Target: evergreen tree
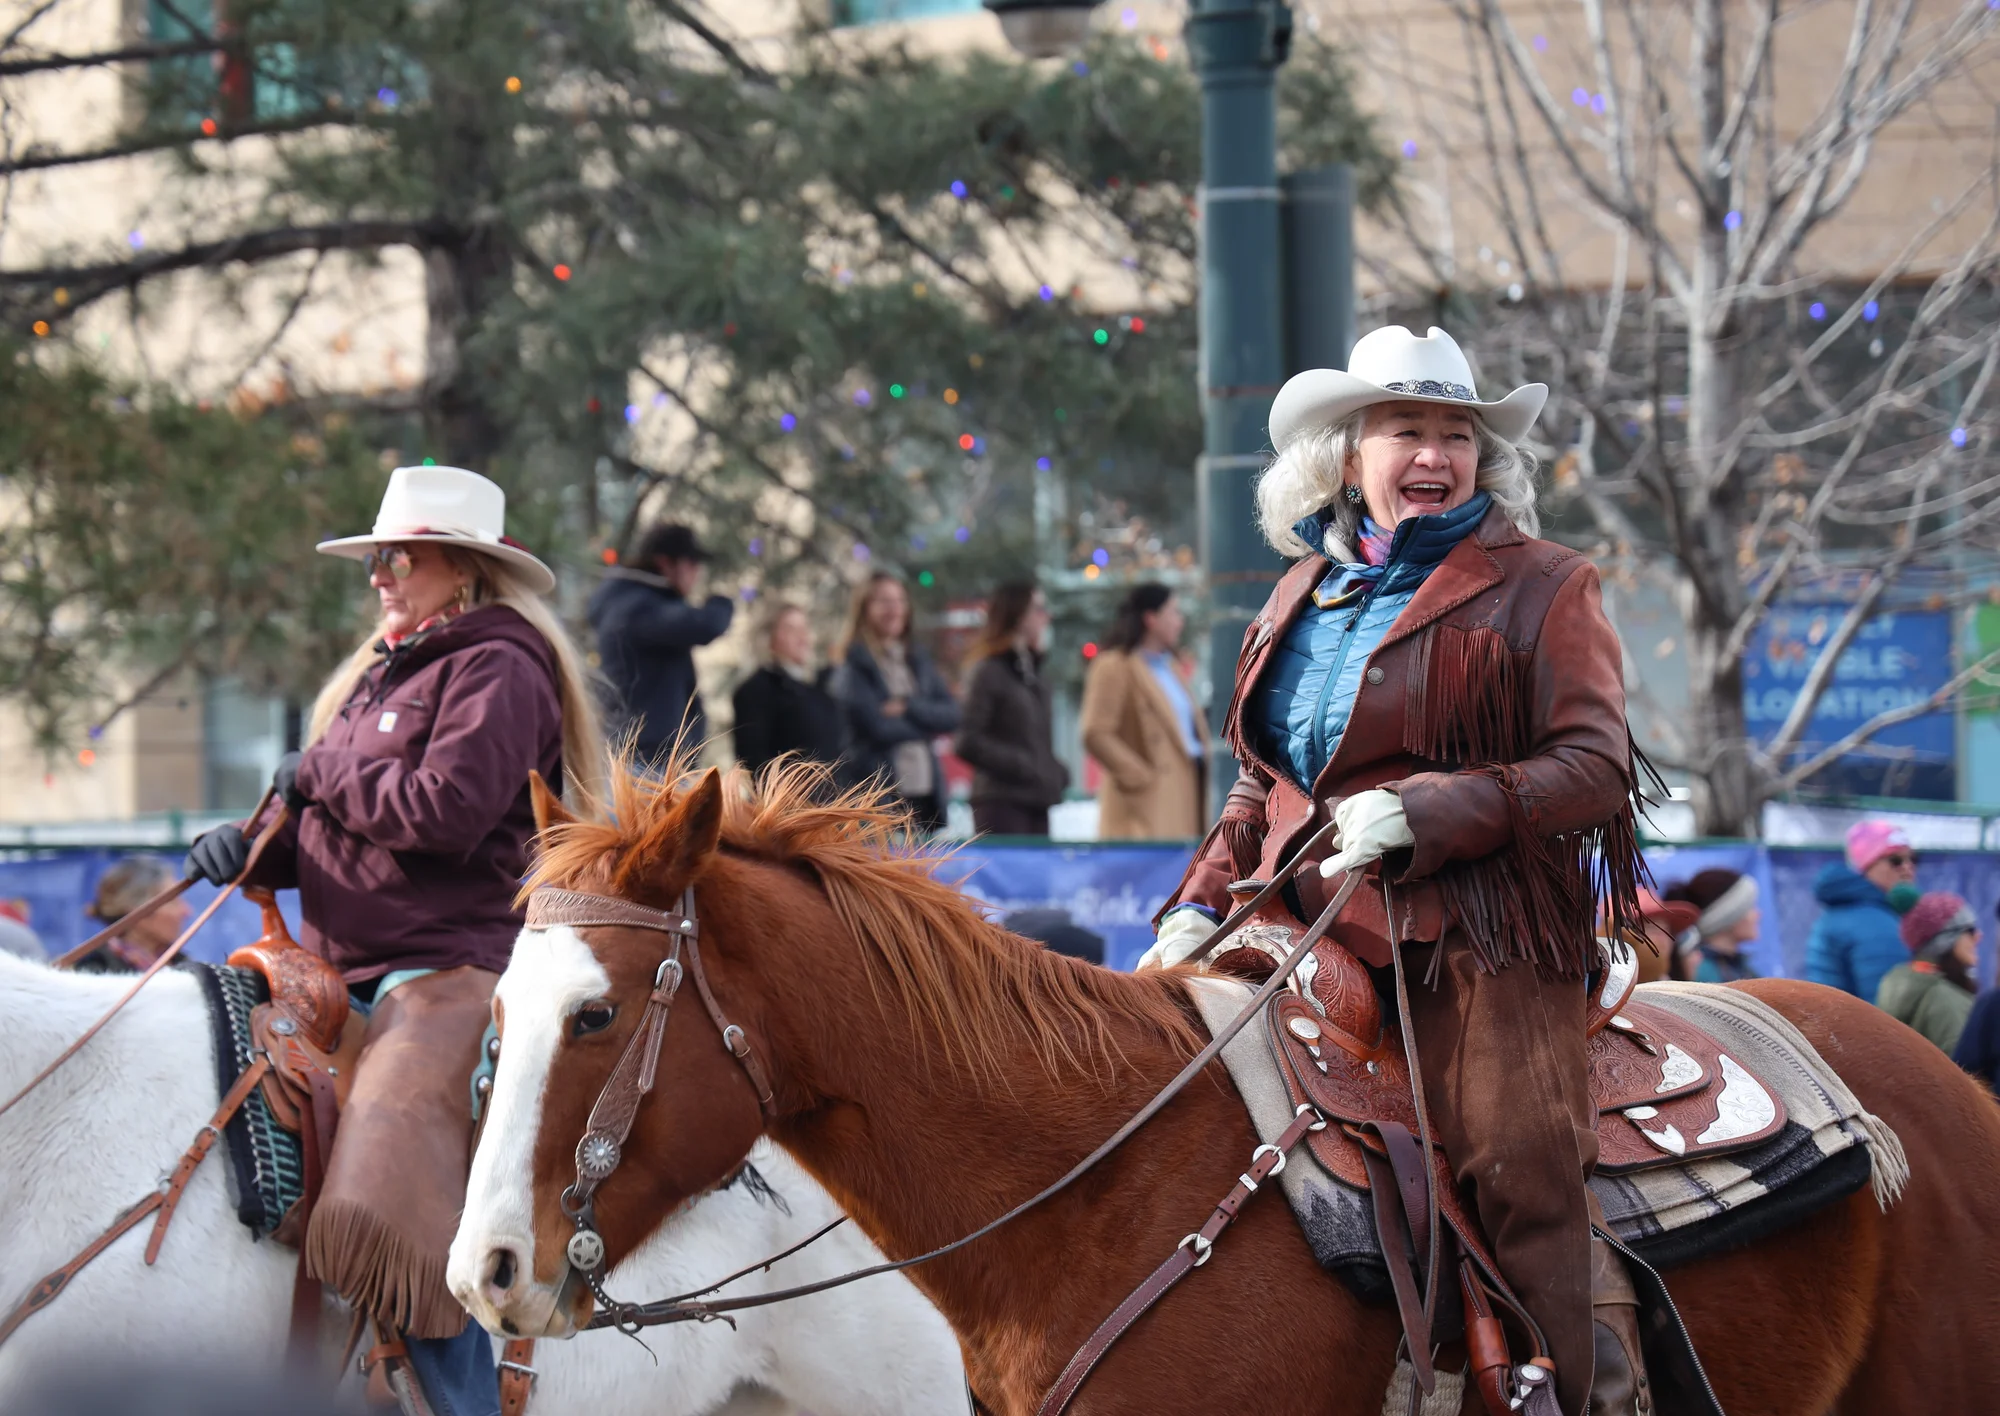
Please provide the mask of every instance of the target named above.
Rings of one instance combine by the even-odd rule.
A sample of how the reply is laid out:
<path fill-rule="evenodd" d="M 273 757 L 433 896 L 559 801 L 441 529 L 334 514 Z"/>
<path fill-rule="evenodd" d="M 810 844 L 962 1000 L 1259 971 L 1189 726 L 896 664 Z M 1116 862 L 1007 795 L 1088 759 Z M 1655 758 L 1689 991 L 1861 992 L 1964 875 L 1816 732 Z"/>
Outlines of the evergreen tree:
<path fill-rule="evenodd" d="M 1157 529 L 1168 546 L 1193 541 L 1192 465 L 1199 448 L 1192 199 L 1198 182 L 1198 95 L 1184 61 L 1155 40 L 1105 35 L 1072 62 L 1038 66 L 979 52 L 938 58 L 874 36 L 805 30 L 775 55 L 742 47 L 675 1 L 231 0 L 226 30 L 201 5 L 156 3 L 135 125 L 107 147 L 30 154 L 1 173 L 158 149 L 178 165 L 178 214 L 139 249 L 0 273 L 0 319 L 58 340 L 79 311 L 123 291 L 141 306 L 176 272 L 208 271 L 239 297 L 258 281 L 293 280 L 297 253 L 414 251 L 423 259 L 428 358 L 410 422 L 370 422 L 391 400 L 360 400 L 361 426 L 402 453 L 486 470 L 508 486 L 532 531 L 556 554 L 617 553 L 643 514 L 671 513 L 704 524 L 732 572 L 755 560 L 762 584 L 822 591 L 859 561 L 921 563 L 941 595 L 1033 563 L 1035 479 Z M 1301 161 L 1354 160 L 1365 202 L 1387 194 L 1394 165 L 1350 103 L 1338 55 L 1307 38 L 1285 72 L 1285 143 Z M 352 391 L 301 388 L 280 420 L 356 405 Z M 38 55 L 39 74 L 105 57 Z M 275 564 L 296 565 L 300 546 L 267 547 Z M 1085 556 L 1090 542 L 1074 524 L 1056 531 Z"/>

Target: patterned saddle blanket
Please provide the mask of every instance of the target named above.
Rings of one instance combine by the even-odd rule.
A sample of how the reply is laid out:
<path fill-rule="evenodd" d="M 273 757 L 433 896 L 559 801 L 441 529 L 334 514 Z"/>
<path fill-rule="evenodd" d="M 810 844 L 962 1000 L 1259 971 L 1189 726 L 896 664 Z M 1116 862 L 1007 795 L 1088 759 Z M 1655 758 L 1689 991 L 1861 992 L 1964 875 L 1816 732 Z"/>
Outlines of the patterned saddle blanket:
<path fill-rule="evenodd" d="M 254 1091 L 223 1130 L 233 1197 L 239 1219 L 258 1239 L 271 1237 L 304 1195 L 304 1164 L 298 1133 L 279 1123 L 262 1089 Z M 188 961 L 181 966 L 195 974 L 207 1003 L 216 1055 L 218 1094 L 226 1094 L 252 1061 L 258 1046 L 252 1032 L 251 1011 L 269 1001 L 269 987 L 264 975 L 253 970 Z"/>
<path fill-rule="evenodd" d="M 1596 1000 L 1604 1016 L 1590 1043 L 1590 1083 L 1600 1111 L 1600 1169 L 1591 1183 L 1613 1233 L 1658 1269 L 1760 1238 L 1871 1182 L 1885 1208 L 1907 1181 L 1907 1163 L 1895 1134 L 1864 1108 L 1784 1016 L 1745 992 L 1706 985 L 1654 984 L 1632 991 L 1629 980 Z M 1302 1095 L 1339 1123 L 1311 1136 L 1278 1179 L 1317 1259 L 1372 1302 L 1391 1296 L 1354 1123 L 1379 1119 L 1416 1125 L 1395 1027 L 1358 1040 L 1335 1020 L 1354 1017 L 1354 1002 L 1332 995 L 1323 976 L 1278 999 L 1234 1039 L 1222 1057 L 1264 1141 L 1282 1133 Z M 1195 1000 L 1212 1035 L 1233 1020 L 1253 991 L 1235 980 L 1209 976 L 1189 980 Z M 1450 1205 L 1448 1172 L 1439 1199 Z"/>

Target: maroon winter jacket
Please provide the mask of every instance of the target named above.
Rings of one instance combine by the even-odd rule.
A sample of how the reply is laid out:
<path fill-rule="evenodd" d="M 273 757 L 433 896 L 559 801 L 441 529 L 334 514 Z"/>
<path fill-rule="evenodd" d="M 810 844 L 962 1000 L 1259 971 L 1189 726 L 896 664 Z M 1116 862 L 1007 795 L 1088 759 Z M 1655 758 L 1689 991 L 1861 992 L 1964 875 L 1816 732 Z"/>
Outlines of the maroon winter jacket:
<path fill-rule="evenodd" d="M 325 957 L 353 984 L 402 969 L 471 966 L 504 970 L 522 921 L 512 905 L 534 826 L 527 784 L 530 768 L 559 781 L 562 731 L 554 654 L 538 631 L 504 605 L 477 608 L 382 655 L 318 742 L 304 752 L 296 783 L 311 804 L 267 849 L 256 883 L 300 889 L 304 946 Z"/>

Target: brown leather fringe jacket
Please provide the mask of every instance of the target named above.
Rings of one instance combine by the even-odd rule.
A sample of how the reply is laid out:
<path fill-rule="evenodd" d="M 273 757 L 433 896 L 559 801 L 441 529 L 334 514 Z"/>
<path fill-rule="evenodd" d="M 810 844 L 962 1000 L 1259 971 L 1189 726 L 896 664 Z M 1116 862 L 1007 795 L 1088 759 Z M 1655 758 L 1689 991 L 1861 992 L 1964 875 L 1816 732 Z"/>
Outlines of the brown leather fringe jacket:
<path fill-rule="evenodd" d="M 1390 890 L 1359 890 L 1332 932 L 1366 960 L 1387 962 L 1390 908 L 1402 941 L 1433 941 L 1460 932 L 1486 970 L 1522 958 L 1552 977 L 1577 978 L 1593 967 L 1600 912 L 1614 929 L 1637 925 L 1637 891 L 1645 877 L 1631 801 L 1636 759 L 1626 721 L 1620 645 L 1602 611 L 1597 571 L 1574 550 L 1522 535 L 1496 506 L 1432 573 L 1370 658 L 1344 736 L 1309 796 L 1266 759 L 1245 728 L 1244 705 L 1268 660 L 1330 567 L 1317 556 L 1291 567 L 1246 633 L 1225 731 L 1241 770 L 1224 810 L 1168 904 L 1199 903 L 1226 914 L 1230 880 L 1270 878 L 1344 797 L 1369 788 L 1393 787 L 1402 797 L 1416 844 L 1381 862 Z M 1310 919 L 1323 907 L 1328 893 L 1315 870 L 1298 877 L 1298 905 Z"/>

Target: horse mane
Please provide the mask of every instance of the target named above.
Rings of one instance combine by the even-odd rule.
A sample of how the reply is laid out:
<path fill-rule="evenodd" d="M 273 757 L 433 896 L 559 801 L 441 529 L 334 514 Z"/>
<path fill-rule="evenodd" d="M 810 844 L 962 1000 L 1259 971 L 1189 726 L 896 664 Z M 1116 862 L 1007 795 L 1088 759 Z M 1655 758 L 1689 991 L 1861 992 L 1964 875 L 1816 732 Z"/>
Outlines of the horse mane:
<path fill-rule="evenodd" d="M 872 988 L 888 987 L 917 1024 L 936 1038 L 945 1054 L 1004 1075 L 1002 1040 L 1024 1027 L 1040 1062 L 1053 1077 L 1067 1067 L 1097 1075 L 1124 1059 L 1113 1024 L 1135 1022 L 1188 1056 L 1203 1044 L 1182 984 L 1172 973 L 1124 974 L 1056 954 L 988 922 L 970 898 L 932 872 L 948 854 L 911 847 L 908 813 L 878 784 L 837 792 L 827 767 L 787 757 L 754 777 L 742 767 L 730 768 L 723 780 L 722 851 L 811 873 L 849 938 L 862 952 Z M 591 818 L 553 823 L 538 834 L 538 854 L 523 891 L 547 884 L 581 888 L 607 877 L 678 803 L 695 778 L 691 753 L 676 752 L 657 778 L 640 775 L 625 754 L 612 765 L 608 803 Z"/>

